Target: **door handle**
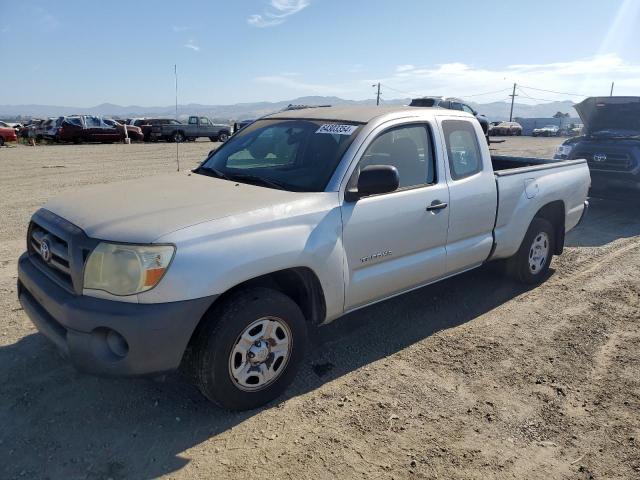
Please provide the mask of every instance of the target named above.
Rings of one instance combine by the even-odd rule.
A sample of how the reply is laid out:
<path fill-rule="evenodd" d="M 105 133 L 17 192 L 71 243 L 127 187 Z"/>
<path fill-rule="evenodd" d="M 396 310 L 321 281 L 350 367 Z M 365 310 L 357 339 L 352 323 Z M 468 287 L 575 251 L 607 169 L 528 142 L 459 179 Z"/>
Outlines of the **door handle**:
<path fill-rule="evenodd" d="M 430 205 L 426 207 L 427 212 L 428 211 L 438 211 L 443 209 L 447 207 L 449 205 L 445 202 L 441 202 L 440 200 L 434 200 Z"/>

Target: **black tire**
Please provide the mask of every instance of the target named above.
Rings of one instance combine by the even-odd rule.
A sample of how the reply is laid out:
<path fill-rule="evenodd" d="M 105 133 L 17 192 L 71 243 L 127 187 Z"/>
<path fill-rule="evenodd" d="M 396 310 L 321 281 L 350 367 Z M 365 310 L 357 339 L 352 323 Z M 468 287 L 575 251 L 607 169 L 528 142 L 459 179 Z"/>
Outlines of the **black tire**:
<path fill-rule="evenodd" d="M 275 290 L 264 288 L 253 288 L 237 292 L 209 312 L 203 320 L 205 322 L 199 329 L 193 344 L 192 350 L 195 381 L 204 396 L 221 407 L 231 410 L 245 410 L 257 408 L 280 396 L 293 380 L 304 357 L 307 340 L 307 327 L 305 319 L 299 307 L 291 298 Z M 280 367 L 285 370 L 280 371 L 272 381 L 260 389 L 247 391 L 241 388 L 232 377 L 230 367 L 231 355 L 242 333 L 253 323 L 267 317 L 276 318 L 286 323 L 290 333 L 291 345 L 286 363 Z"/>
<path fill-rule="evenodd" d="M 4 145 L 4 137 L 0 136 L 0 147 Z"/>
<path fill-rule="evenodd" d="M 170 141 L 174 143 L 180 143 L 184 142 L 186 138 L 183 132 L 179 131 L 175 131 L 171 136 L 171 137 Z"/>
<path fill-rule="evenodd" d="M 218 134 L 217 141 L 221 142 L 223 143 L 227 141 L 229 137 L 229 135 L 227 132 L 223 131 Z"/>
<path fill-rule="evenodd" d="M 546 277 L 555 249 L 555 232 L 552 224 L 548 221 L 544 219 L 535 217 L 532 221 L 517 253 L 507 261 L 507 271 L 510 276 L 521 283 L 530 284 L 537 284 L 543 281 Z M 542 258 L 535 262 L 534 249 L 534 243 L 546 244 L 547 253 L 542 264 Z M 530 258 L 532 263 L 536 265 L 530 265 Z M 543 235 L 547 235 L 545 240 Z"/>

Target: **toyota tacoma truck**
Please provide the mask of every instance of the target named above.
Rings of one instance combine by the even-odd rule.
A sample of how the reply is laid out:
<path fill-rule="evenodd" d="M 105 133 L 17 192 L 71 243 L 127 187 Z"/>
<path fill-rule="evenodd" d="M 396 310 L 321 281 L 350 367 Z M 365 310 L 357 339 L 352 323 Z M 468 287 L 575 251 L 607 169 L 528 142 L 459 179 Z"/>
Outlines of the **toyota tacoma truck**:
<path fill-rule="evenodd" d="M 181 123 L 175 124 L 162 124 L 152 126 L 150 134 L 150 139 L 155 140 L 163 138 L 170 142 L 177 142 L 192 141 L 202 137 L 207 137 L 213 142 L 217 141 L 224 142 L 231 136 L 231 130 L 229 125 L 215 124 L 207 117 L 195 116 L 190 116 L 186 124 Z"/>
<path fill-rule="evenodd" d="M 621 97 L 590 97 L 577 104 L 575 108 L 584 124 L 582 135 L 568 139 L 558 148 L 555 158 L 564 159 L 583 158 L 587 160 L 591 173 L 593 191 L 603 191 L 609 189 L 640 190 L 640 97 Z"/>
<path fill-rule="evenodd" d="M 27 251 L 19 258 L 18 295 L 23 308 L 38 329 L 55 344 L 78 370 L 94 374 L 124 376 L 150 375 L 179 369 L 188 370 L 205 396 L 228 409 L 253 409 L 279 396 L 291 382 L 303 360 L 308 334 L 350 312 L 494 261 L 502 261 L 509 275 L 530 285 L 545 280 L 552 257 L 562 252 L 566 233 L 577 225 L 585 212 L 590 178 L 586 161 L 491 156 L 480 125 L 471 114 L 435 108 L 333 107 L 283 112 L 267 116 L 244 128 L 211 154 L 193 171 L 90 187 L 52 199 L 33 215 L 27 230 Z"/>

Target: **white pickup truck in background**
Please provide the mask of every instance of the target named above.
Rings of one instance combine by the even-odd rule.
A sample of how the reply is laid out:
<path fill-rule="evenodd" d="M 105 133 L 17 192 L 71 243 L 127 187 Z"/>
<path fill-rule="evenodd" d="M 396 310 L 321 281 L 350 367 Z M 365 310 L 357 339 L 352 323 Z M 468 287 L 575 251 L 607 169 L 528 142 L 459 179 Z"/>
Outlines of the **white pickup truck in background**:
<path fill-rule="evenodd" d="M 479 123 L 468 113 L 432 108 L 333 107 L 280 112 L 254 122 L 217 149 L 195 171 L 86 188 L 50 201 L 33 216 L 28 231 L 28 249 L 19 260 L 18 297 L 30 318 L 82 371 L 111 375 L 155 374 L 183 367 L 191 369 L 202 392 L 210 399 L 232 410 L 254 408 L 277 397 L 291 382 L 303 358 L 308 332 L 354 310 L 497 260 L 503 260 L 512 277 L 531 284 L 545 280 L 552 256 L 562 253 L 565 233 L 577 225 L 586 210 L 590 177 L 586 162 L 491 156 Z"/>

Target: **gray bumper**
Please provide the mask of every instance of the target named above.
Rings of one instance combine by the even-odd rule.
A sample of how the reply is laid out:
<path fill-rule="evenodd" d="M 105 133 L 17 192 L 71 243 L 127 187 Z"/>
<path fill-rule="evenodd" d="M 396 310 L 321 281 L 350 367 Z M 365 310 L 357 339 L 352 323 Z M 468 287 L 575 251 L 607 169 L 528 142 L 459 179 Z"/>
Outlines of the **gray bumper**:
<path fill-rule="evenodd" d="M 18 265 L 18 294 L 21 305 L 38 330 L 54 343 L 79 371 L 101 375 L 118 376 L 133 376 L 159 373 L 178 369 L 190 337 L 202 316 L 213 302 L 215 297 L 159 304 L 143 304 L 119 302 L 72 294 L 54 282 L 37 267 L 25 252 L 20 258 Z"/>
<path fill-rule="evenodd" d="M 590 205 L 588 200 L 585 200 L 584 203 L 584 207 L 582 213 L 578 222 L 576 225 L 577 226 L 581 224 L 587 213 Z"/>

